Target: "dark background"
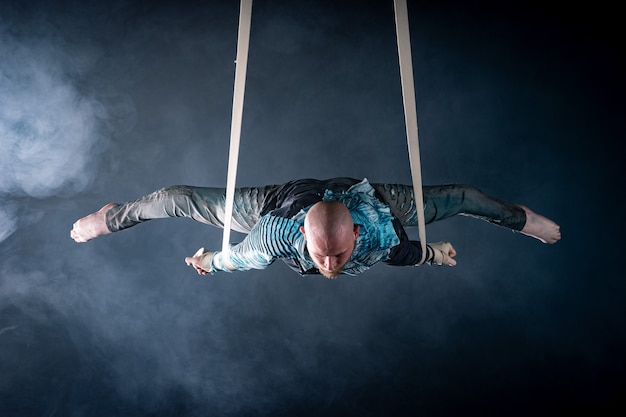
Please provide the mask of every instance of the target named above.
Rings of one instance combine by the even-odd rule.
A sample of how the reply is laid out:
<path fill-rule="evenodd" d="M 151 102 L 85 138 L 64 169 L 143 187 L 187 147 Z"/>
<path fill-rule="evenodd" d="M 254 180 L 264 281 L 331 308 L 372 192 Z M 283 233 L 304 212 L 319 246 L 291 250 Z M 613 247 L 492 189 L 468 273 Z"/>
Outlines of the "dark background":
<path fill-rule="evenodd" d="M 617 143 L 624 138 L 623 44 L 618 41 L 618 12 L 598 1 L 583 8 L 477 2 L 473 4 L 409 1 L 409 8 L 424 184 L 465 182 L 508 201 L 522 203 L 560 223 L 564 239 L 551 246 L 471 218 L 457 217 L 427 227 L 428 241 L 451 240 L 458 252 L 458 267 L 393 268 L 380 264 L 358 277 L 300 277 L 278 261 L 267 270 L 199 277 L 183 261 L 199 247 L 221 248 L 221 232 L 185 219 L 161 220 L 79 245 L 69 238 L 72 222 L 109 202 L 130 200 L 170 184 L 225 186 L 239 8 L 238 1 L 178 2 L 0 2 L 0 416 L 230 416 L 555 415 L 578 410 L 593 416 L 624 412 L 626 346 L 623 257 L 624 157 Z M 284 182 L 295 178 L 366 177 L 372 182 L 411 183 L 405 136 L 392 1 L 367 2 L 255 0 L 237 185 L 250 186 Z"/>

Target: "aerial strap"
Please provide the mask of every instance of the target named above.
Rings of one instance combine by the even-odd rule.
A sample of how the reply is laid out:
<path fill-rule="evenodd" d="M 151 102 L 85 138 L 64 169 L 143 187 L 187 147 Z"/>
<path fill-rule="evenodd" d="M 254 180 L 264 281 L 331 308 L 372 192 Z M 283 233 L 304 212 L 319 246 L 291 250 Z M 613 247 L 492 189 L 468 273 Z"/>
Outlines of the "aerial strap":
<path fill-rule="evenodd" d="M 409 26 L 406 0 L 394 0 L 394 6 L 400 70 L 406 129 L 410 164 L 413 186 L 414 199 L 418 220 L 418 228 L 422 251 L 422 257 L 420 264 L 424 263 L 427 255 L 425 225 L 423 202 L 421 170 L 418 135 L 416 104 L 413 75 Z"/>
<path fill-rule="evenodd" d="M 251 22 L 252 0 L 241 0 L 237 48 L 233 103 L 230 143 L 227 180 L 225 207 L 225 215 L 222 248 L 223 253 L 229 251 L 230 235 L 234 202 L 234 195 L 236 180 L 241 129 L 246 75 L 248 55 Z"/>

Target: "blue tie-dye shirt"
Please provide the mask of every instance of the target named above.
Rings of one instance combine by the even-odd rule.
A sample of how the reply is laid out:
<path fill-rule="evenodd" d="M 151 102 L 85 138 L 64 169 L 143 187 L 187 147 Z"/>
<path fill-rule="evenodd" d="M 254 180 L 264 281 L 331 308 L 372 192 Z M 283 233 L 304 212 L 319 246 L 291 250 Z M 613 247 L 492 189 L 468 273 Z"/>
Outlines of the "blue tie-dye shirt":
<path fill-rule="evenodd" d="M 308 270 L 316 267 L 307 250 L 304 235 L 300 232 L 309 206 L 290 219 L 276 216 L 270 213 L 262 217 L 243 241 L 231 247 L 228 253 L 216 252 L 211 262 L 211 266 L 214 271 L 229 271 L 225 264 L 233 267 L 237 270 L 264 269 L 277 259 L 292 259 L 297 261 L 303 270 Z M 355 248 L 350 259 L 341 273 L 355 275 L 368 269 L 377 262 L 388 259 L 391 248 L 399 244 L 399 239 L 394 230 L 389 207 L 375 197 L 375 191 L 366 179 L 343 192 L 334 192 L 326 190 L 323 201 L 338 201 L 346 205 L 352 216 L 355 225 L 359 225 L 360 229 Z"/>

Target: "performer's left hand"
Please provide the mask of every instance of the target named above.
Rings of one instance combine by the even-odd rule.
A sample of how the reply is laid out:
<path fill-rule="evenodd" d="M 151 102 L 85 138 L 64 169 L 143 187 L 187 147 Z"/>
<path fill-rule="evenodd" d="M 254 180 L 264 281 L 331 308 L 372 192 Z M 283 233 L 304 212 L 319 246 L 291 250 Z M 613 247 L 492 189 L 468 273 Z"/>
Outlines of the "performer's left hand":
<path fill-rule="evenodd" d="M 429 244 L 435 251 L 433 262 L 433 264 L 438 265 L 443 265 L 454 266 L 458 263 L 452 258 L 456 256 L 456 251 L 450 242 L 439 242 L 437 243 L 431 243 Z"/>

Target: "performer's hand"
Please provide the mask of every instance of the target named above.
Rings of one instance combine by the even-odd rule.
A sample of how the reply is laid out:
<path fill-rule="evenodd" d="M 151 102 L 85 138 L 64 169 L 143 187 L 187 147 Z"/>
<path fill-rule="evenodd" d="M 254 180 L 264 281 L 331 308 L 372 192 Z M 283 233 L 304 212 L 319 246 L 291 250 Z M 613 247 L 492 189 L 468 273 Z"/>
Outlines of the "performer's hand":
<path fill-rule="evenodd" d="M 454 266 L 458 263 L 452 258 L 456 255 L 456 252 L 452 245 L 448 242 L 440 242 L 436 243 L 430 243 L 429 245 L 434 251 L 434 256 L 431 264 L 442 265 Z"/>
<path fill-rule="evenodd" d="M 208 275 L 211 271 L 210 264 L 210 260 L 213 256 L 213 252 L 207 252 L 204 248 L 200 248 L 192 257 L 186 257 L 185 261 L 188 266 L 193 266 L 200 275 Z M 202 266 L 207 264 L 207 262 L 210 267 Z M 208 254 L 208 260 L 206 258 Z"/>

